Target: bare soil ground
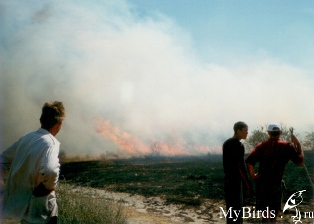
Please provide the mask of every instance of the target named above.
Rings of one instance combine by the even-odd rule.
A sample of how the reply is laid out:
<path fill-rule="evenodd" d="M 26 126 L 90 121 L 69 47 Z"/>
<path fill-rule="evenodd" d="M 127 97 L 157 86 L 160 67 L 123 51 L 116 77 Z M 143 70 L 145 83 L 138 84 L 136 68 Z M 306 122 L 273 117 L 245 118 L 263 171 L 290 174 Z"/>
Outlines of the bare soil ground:
<path fill-rule="evenodd" d="M 119 204 L 123 205 L 128 216 L 128 224 L 179 224 L 190 223 L 192 224 L 225 223 L 225 220 L 222 216 L 220 207 L 225 208 L 224 200 L 218 200 L 206 199 L 201 206 L 196 207 L 177 204 L 170 204 L 160 197 L 146 197 L 141 195 L 117 192 L 113 192 L 102 190 L 86 188 L 87 191 L 92 191 L 99 196 Z M 310 205 L 300 205 L 299 209 L 301 212 L 302 218 L 301 220 L 303 224 L 313 223 L 314 219 L 310 217 L 306 218 L 304 216 L 304 212 L 313 212 L 313 205 L 309 204 Z M 291 216 L 295 215 L 295 211 L 290 211 L 285 214 L 280 214 L 276 223 L 294 223 Z M 261 218 L 246 218 L 243 223 L 261 223 Z"/>
<path fill-rule="evenodd" d="M 93 192 L 100 197 L 104 197 L 109 200 L 123 205 L 128 215 L 128 220 L 130 224 L 163 224 L 170 223 L 168 224 L 189 223 L 199 224 L 212 223 L 225 223 L 223 219 L 219 218 L 219 207 L 224 205 L 222 201 L 207 200 L 200 206 L 196 208 L 192 206 L 181 205 L 177 204 L 169 204 L 163 199 L 159 197 L 146 197 L 141 195 L 117 192 L 112 192 L 104 190 L 92 189 Z M 85 189 L 88 191 L 91 191 L 90 187 Z"/>
<path fill-rule="evenodd" d="M 120 192 L 115 192 L 87 187 L 83 187 L 73 186 L 73 191 L 75 191 L 79 188 L 86 192 L 86 194 L 107 199 L 107 200 L 123 206 L 124 210 L 128 217 L 128 224 L 179 224 L 190 223 L 192 224 L 225 223 L 225 219 L 221 215 L 221 211 L 220 207 L 225 208 L 224 200 L 205 199 L 201 205 L 196 207 L 194 206 L 189 206 L 182 204 L 171 204 L 161 197 L 149 197 L 137 194 L 133 194 Z M 313 204 L 309 204 L 307 203 L 298 207 L 301 212 L 302 218 L 299 223 L 306 224 L 313 223 Z M 285 214 L 280 214 L 277 223 L 294 223 L 291 216 L 295 215 L 295 211 L 290 211 Z M 244 220 L 244 223 L 261 223 L 261 218 L 249 218 Z M 7 221 L 0 220 L 0 223 L 5 224 L 16 224 L 20 222 L 16 220 Z M 304 216 L 304 212 L 312 212 L 311 217 L 305 218 Z"/>

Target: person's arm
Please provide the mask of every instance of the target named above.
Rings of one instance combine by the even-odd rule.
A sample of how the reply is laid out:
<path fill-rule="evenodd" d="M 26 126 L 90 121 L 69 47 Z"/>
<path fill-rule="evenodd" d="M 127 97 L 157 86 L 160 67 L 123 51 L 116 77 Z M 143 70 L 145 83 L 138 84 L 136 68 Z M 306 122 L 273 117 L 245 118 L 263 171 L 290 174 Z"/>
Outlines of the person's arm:
<path fill-rule="evenodd" d="M 292 133 L 291 138 L 291 140 L 295 149 L 296 154 L 297 154 L 295 158 L 292 159 L 294 163 L 300 166 L 302 166 L 304 163 L 304 155 L 303 151 L 301 147 L 301 145 L 297 138 Z"/>
<path fill-rule="evenodd" d="M 247 173 L 244 166 L 240 166 L 239 168 L 239 172 L 241 176 L 242 180 L 245 185 L 249 196 L 253 195 L 252 194 L 252 186 L 250 181 L 249 181 Z"/>
<path fill-rule="evenodd" d="M 12 162 L 15 156 L 17 148 L 17 146 L 19 143 L 19 141 L 18 141 L 14 143 L 2 152 L 0 156 L 0 162 L 3 164 L 9 164 L 9 166 Z"/>
<path fill-rule="evenodd" d="M 254 168 L 255 166 L 249 163 L 247 163 L 247 167 L 250 178 L 254 180 L 258 178 L 258 173 L 255 173 Z"/>
<path fill-rule="evenodd" d="M 249 180 L 247 172 L 245 167 L 244 156 L 244 146 L 243 149 L 242 153 L 237 155 L 238 166 L 238 170 L 241 177 L 242 181 L 246 187 L 247 193 L 250 197 L 252 194 L 252 188 L 250 180 Z"/>
<path fill-rule="evenodd" d="M 1 166 L 0 164 L 1 172 L 1 182 L 2 182 L 6 179 L 11 166 L 11 164 L 15 156 L 17 148 L 19 141 L 18 141 L 14 143 L 6 149 L 0 154 L 0 160 Z"/>
<path fill-rule="evenodd" d="M 0 190 L 3 189 L 4 189 L 6 178 L 7 180 L 8 175 L 11 165 L 16 153 L 17 147 L 19 141 L 18 141 L 14 143 L 6 149 L 0 154 L 0 167 L 1 171 L 0 175 Z"/>
<path fill-rule="evenodd" d="M 40 169 L 39 174 L 41 178 L 41 183 L 35 188 L 33 192 L 34 196 L 39 197 L 47 195 L 51 192 L 55 190 L 59 176 L 59 174 L 60 166 L 58 157 L 59 149 L 59 145 L 52 145 L 46 152 L 43 158 L 42 159 L 42 164 Z"/>
<path fill-rule="evenodd" d="M 303 153 L 300 142 L 298 140 L 296 137 L 297 136 L 291 135 L 291 140 L 294 145 L 295 148 L 298 155 L 299 153 L 299 155 L 303 154 Z"/>
<path fill-rule="evenodd" d="M 59 161 L 58 155 L 59 151 L 59 146 L 54 145 L 54 146 L 49 149 L 45 157 L 46 162 L 43 165 L 42 170 L 41 168 L 40 173 L 42 176 L 42 182 L 47 189 L 49 189 L 54 190 L 57 184 L 58 179 L 59 175 L 60 166 Z"/>
<path fill-rule="evenodd" d="M 255 164 L 260 161 L 260 157 L 262 144 L 260 142 L 251 152 L 245 160 L 248 172 L 251 179 L 254 180 L 258 179 L 261 176 L 257 173 L 255 173 Z"/>

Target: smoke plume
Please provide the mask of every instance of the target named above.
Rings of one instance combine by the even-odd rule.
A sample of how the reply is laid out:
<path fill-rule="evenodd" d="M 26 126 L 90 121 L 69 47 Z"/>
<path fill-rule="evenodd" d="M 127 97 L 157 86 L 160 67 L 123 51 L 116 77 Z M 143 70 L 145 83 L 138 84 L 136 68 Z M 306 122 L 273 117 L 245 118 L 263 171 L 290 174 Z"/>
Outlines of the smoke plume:
<path fill-rule="evenodd" d="M 152 153 L 171 155 L 183 154 L 189 155 L 220 152 L 220 146 L 224 140 L 233 134 L 232 127 L 236 121 L 243 120 L 252 128 L 271 122 L 282 122 L 288 125 L 293 125 L 300 132 L 313 126 L 313 104 L 309 104 L 313 91 L 313 80 L 309 72 L 262 55 L 233 61 L 227 67 L 202 61 L 193 48 L 193 39 L 170 18 L 159 14 L 143 17 L 136 14 L 136 8 L 124 1 L 35 1 L 0 1 L 0 26 L 1 40 L 0 44 L 1 102 L 1 122 L 2 150 L 22 135 L 39 127 L 39 119 L 42 105 L 47 101 L 58 100 L 64 103 L 67 115 L 63 128 L 57 137 L 61 143 L 61 147 L 67 154 L 80 155 L 98 155 L 106 153 L 125 154 L 134 156 Z"/>

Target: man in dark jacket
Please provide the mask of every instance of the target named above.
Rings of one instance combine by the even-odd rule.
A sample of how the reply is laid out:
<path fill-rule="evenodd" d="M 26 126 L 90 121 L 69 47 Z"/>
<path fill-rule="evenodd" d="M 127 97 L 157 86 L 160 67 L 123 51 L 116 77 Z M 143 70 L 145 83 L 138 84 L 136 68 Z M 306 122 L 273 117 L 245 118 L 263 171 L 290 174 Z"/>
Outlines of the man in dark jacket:
<path fill-rule="evenodd" d="M 245 188 L 248 195 L 251 195 L 251 186 L 248 177 L 247 172 L 245 167 L 244 158 L 245 149 L 243 145 L 240 141 L 242 139 L 246 139 L 248 132 L 248 125 L 245 123 L 240 121 L 235 123 L 233 128 L 234 130 L 234 134 L 232 138 L 230 138 L 224 142 L 222 150 L 223 150 L 223 156 L 224 180 L 224 185 L 225 197 L 227 212 L 229 209 L 241 211 L 238 217 L 232 217 L 233 213 L 230 212 L 227 218 L 227 223 L 242 223 L 243 221 L 242 217 L 243 197 L 243 188 Z"/>

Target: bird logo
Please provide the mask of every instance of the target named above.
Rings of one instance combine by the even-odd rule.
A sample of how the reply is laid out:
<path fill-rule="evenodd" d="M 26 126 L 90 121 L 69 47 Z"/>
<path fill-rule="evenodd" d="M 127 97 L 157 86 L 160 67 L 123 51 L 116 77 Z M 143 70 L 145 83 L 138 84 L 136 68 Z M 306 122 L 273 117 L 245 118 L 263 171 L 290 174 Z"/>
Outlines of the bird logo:
<path fill-rule="evenodd" d="M 288 209 L 295 209 L 296 211 L 296 212 L 295 216 L 291 216 L 292 219 L 295 224 L 300 223 L 302 223 L 301 218 L 301 213 L 297 206 L 302 203 L 303 200 L 302 193 L 303 192 L 307 190 L 302 190 L 297 192 L 296 192 L 292 194 L 286 202 L 285 206 L 284 207 L 283 212 L 284 212 Z"/>

